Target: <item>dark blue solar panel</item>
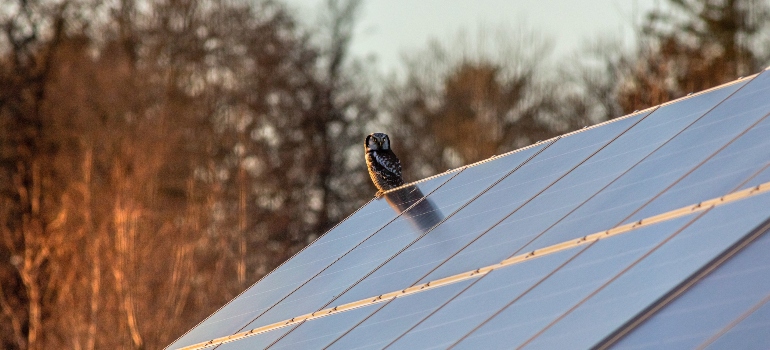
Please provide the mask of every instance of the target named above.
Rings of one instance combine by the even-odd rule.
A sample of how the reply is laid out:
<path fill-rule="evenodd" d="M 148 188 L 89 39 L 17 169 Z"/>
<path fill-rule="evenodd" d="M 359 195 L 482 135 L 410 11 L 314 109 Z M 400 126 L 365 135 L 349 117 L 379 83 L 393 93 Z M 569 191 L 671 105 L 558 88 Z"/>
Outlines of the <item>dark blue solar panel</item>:
<path fill-rule="evenodd" d="M 558 140 L 470 204 L 456 215 L 450 218 L 345 294 L 340 299 L 341 303 L 353 301 L 387 292 L 395 285 L 410 286 L 424 277 L 439 264 L 461 249 L 473 239 L 514 210 L 545 189 L 641 119 L 644 115 L 638 115 L 597 128 L 587 130 Z M 484 265 L 466 265 L 465 270 L 476 269 Z M 451 185 L 455 178 L 446 185 Z M 516 236 L 523 236 L 520 231 Z M 474 261 L 465 261 L 470 264 Z"/>
<path fill-rule="evenodd" d="M 524 293 L 542 280 L 551 272 L 579 252 L 579 248 L 549 255 L 520 264 L 510 266 L 490 272 L 487 276 L 474 281 L 473 285 L 430 316 L 424 319 L 411 319 L 405 322 L 417 325 L 395 341 L 392 346 L 397 349 L 421 349 L 446 348 L 502 307 L 511 300 Z"/>
<path fill-rule="evenodd" d="M 670 188 L 639 210 L 624 222 L 631 222 L 729 193 L 752 175 L 770 163 L 770 120 L 767 116 L 770 110 L 770 72 L 766 72 L 751 81 L 738 92 L 680 135 L 649 159 L 650 166 L 658 171 L 651 176 L 669 181 L 679 174 L 680 170 L 691 169 L 692 173 L 673 183 Z M 691 168 L 692 163 L 713 152 L 719 152 L 696 168 Z M 725 148 L 719 151 L 725 144 Z"/>
<path fill-rule="evenodd" d="M 378 229 L 396 217 L 400 210 L 392 208 L 386 200 L 375 200 L 370 202 L 326 234 L 241 294 L 174 343 L 169 347 L 174 348 L 186 346 L 235 333 L 261 313 L 338 259 L 342 255 L 359 244 Z M 453 174 L 447 174 L 416 185 L 423 193 L 427 194 L 448 180 Z M 412 191 L 412 189 L 397 191 L 397 193 Z"/>
<path fill-rule="evenodd" d="M 770 327 L 770 302 L 770 293 L 766 298 L 755 305 L 756 309 L 747 310 L 748 314 L 735 325 L 726 330 L 717 338 L 710 342 L 702 344 L 706 349 L 742 349 L 746 350 L 753 349 L 766 349 L 768 344 L 770 344 L 770 332 L 767 331 Z"/>
<path fill-rule="evenodd" d="M 770 207 L 770 193 L 766 193 L 714 208 L 677 235 L 620 275 L 610 283 L 595 291 L 591 296 L 564 313 L 556 323 L 543 330 L 530 344 L 533 348 L 589 348 L 606 337 L 695 273 L 702 267 L 747 235 L 770 216 L 770 212 L 756 209 Z M 634 231 L 625 234 L 633 235 Z"/>
<path fill-rule="evenodd" d="M 344 256 L 289 296 L 248 325 L 245 329 L 251 329 L 324 308 L 343 292 L 395 254 L 420 237 L 428 228 L 415 222 L 425 215 L 431 215 L 442 218 L 455 211 L 498 179 L 527 159 L 546 144 L 542 144 L 501 158 L 494 161 L 480 164 L 462 171 L 427 197 L 425 201 L 417 203 L 415 207 L 388 224 L 363 243 Z M 421 215 L 411 216 L 410 212 L 419 208 Z M 392 284 L 390 288 L 404 288 Z M 359 224 L 364 226 L 369 225 L 365 222 Z"/>
<path fill-rule="evenodd" d="M 741 83 L 689 98 L 657 109 L 548 190 L 473 243 L 421 281 L 424 282 L 470 269 L 495 263 L 523 251 L 522 247 L 539 235 L 543 234 L 541 241 L 554 244 L 611 228 L 629 213 L 616 210 L 636 196 L 653 194 L 644 192 L 644 188 L 636 190 L 631 194 L 625 192 L 633 187 L 626 186 L 597 197 L 596 193 L 627 171 L 632 166 L 651 153 L 739 88 Z M 499 195 L 494 201 L 484 203 L 486 208 L 495 208 L 509 199 Z M 558 141 L 555 145 L 578 134 Z M 525 250 L 534 250 L 532 245 Z M 493 189 L 501 187 L 503 182 Z M 542 247 L 545 243 L 536 245 Z"/>
<path fill-rule="evenodd" d="M 516 300 L 505 308 L 499 309 L 499 313 L 484 324 L 478 323 L 479 328 L 458 344 L 460 348 L 488 349 L 493 348 L 513 348 L 523 343 L 581 300 L 617 275 L 633 263 L 695 218 L 691 215 L 644 228 L 594 243 L 571 261 L 556 271 L 539 285 Z M 495 277 L 490 274 L 489 278 Z"/>
<path fill-rule="evenodd" d="M 362 320 L 373 311 L 382 307 L 384 305 L 380 304 L 378 305 L 372 305 L 316 319 L 309 320 L 298 326 L 269 348 L 272 349 L 322 349 L 339 336 L 343 334 L 346 330 Z M 243 347 L 240 349 L 255 349 L 252 347 Z"/>
<path fill-rule="evenodd" d="M 722 123 L 714 119 L 722 114 L 724 104 L 717 104 L 744 83 L 715 90 L 672 104 L 661 107 L 635 127 L 651 127 L 655 125 L 665 124 L 665 129 L 684 130 L 663 145 L 581 206 L 562 221 L 523 249 L 534 250 L 581 236 L 574 228 L 579 227 L 587 233 L 596 232 L 614 227 L 622 223 L 640 207 L 717 151 L 741 132 L 745 130 L 762 116 L 753 116 L 751 121 L 744 120 Z M 735 94 L 739 94 L 744 90 L 739 90 Z"/>
<path fill-rule="evenodd" d="M 432 311 L 448 299 L 466 287 L 472 281 L 464 281 L 409 295 L 387 302 L 306 322 L 290 333 L 269 349 L 318 349 L 325 348 L 334 341 L 330 348 L 347 349 L 380 349 L 410 326 L 407 321 L 416 317 L 423 317 Z M 350 333 L 344 334 L 350 329 L 354 329 Z M 344 335 L 343 339 L 336 341 L 335 340 Z M 376 310 L 375 316 L 369 316 Z"/>
<path fill-rule="evenodd" d="M 770 165 L 766 166 L 755 174 L 749 179 L 739 187 L 739 190 L 747 189 L 752 187 L 756 187 L 758 185 L 770 182 Z"/>
<path fill-rule="evenodd" d="M 232 350 L 255 349 L 264 349 L 277 340 L 283 335 L 292 329 L 292 327 L 283 327 L 285 328 L 277 329 L 272 331 L 259 334 L 228 343 L 225 343 L 215 348 L 218 350 Z"/>
<path fill-rule="evenodd" d="M 632 331 L 612 347 L 627 349 L 695 348 L 717 334 L 723 329 L 770 294 L 770 235 L 765 234 L 732 257 Z M 761 333 L 768 333 L 768 328 Z"/>
<path fill-rule="evenodd" d="M 751 129 L 705 163 L 696 169 L 634 215 L 627 222 L 635 221 L 677 208 L 722 196 L 726 194 L 746 187 L 749 179 L 754 179 L 755 175 L 763 171 L 770 163 L 770 137 L 770 118 L 764 118 L 761 123 Z"/>

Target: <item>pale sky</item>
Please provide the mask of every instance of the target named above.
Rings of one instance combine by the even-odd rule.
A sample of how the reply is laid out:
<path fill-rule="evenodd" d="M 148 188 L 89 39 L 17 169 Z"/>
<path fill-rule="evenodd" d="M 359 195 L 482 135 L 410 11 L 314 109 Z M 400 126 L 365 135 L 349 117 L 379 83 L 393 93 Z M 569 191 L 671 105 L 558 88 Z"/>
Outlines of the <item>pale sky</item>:
<path fill-rule="evenodd" d="M 645 12 L 659 4 L 659 0 L 438 0 L 364 0 L 355 36 L 351 48 L 352 54 L 360 57 L 375 56 L 379 71 L 386 73 L 398 70 L 401 64 L 401 54 L 405 51 L 425 48 L 429 39 L 450 40 L 462 29 L 472 31 L 482 27 L 530 28 L 550 38 L 554 45 L 553 58 L 567 57 L 584 46 L 585 42 L 602 36 L 623 37 L 628 44 L 633 36 L 633 24 L 638 23 Z M 300 9 L 301 15 L 311 19 L 325 0 L 288 0 L 291 5 Z"/>

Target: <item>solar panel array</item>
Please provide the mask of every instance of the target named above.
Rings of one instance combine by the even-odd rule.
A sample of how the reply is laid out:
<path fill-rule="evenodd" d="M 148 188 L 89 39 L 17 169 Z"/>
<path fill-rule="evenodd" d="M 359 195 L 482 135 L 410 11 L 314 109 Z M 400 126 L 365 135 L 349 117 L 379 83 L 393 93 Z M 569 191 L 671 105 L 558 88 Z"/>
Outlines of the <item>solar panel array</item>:
<path fill-rule="evenodd" d="M 373 200 L 173 343 L 168 348 L 275 349 L 528 348 L 678 348 L 770 344 L 770 238 L 766 234 L 770 213 L 770 70 L 759 74 L 656 107 L 414 183 Z"/>

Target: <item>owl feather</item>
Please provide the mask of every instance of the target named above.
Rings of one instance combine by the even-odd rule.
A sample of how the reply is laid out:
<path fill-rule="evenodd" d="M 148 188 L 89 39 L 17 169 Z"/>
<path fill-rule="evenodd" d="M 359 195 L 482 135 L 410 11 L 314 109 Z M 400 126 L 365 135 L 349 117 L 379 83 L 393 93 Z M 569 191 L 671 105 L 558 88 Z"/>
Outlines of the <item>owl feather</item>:
<path fill-rule="evenodd" d="M 381 133 L 374 133 L 366 136 L 365 147 L 365 158 L 369 174 L 375 186 L 378 190 L 377 197 L 381 196 L 383 192 L 400 186 L 404 184 L 401 173 L 401 168 L 400 161 L 390 147 L 390 141 L 388 135 Z"/>

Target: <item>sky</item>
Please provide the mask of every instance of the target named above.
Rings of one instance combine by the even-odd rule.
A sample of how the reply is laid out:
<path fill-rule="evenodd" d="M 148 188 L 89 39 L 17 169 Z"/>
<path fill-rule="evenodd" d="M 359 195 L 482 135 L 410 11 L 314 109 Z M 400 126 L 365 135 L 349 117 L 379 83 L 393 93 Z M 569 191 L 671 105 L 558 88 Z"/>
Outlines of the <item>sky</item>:
<path fill-rule="evenodd" d="M 471 0 L 364 0 L 350 52 L 360 58 L 373 57 L 379 70 L 384 73 L 398 71 L 401 66 L 401 57 L 404 52 L 425 48 L 431 38 L 447 41 L 457 37 L 460 30 L 472 31 L 481 28 L 529 28 L 553 41 L 553 57 L 567 57 L 584 47 L 586 42 L 601 37 L 619 37 L 627 43 L 632 41 L 634 24 L 639 22 L 645 12 L 659 5 L 659 0 Z M 326 0 L 289 0 L 289 4 L 298 9 L 302 17 L 310 20 Z"/>

